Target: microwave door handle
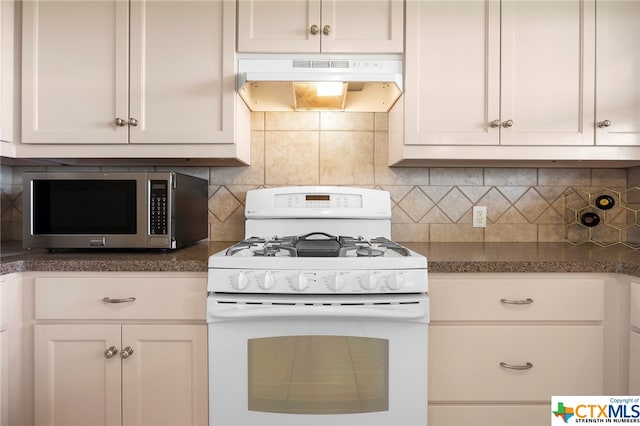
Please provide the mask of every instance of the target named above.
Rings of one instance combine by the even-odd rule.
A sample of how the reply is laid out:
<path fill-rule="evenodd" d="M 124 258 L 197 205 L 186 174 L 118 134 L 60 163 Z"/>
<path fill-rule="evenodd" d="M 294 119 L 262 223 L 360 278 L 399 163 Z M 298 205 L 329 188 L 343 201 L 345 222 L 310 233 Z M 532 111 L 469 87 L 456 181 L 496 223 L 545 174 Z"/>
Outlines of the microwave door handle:
<path fill-rule="evenodd" d="M 406 305 L 386 305 L 366 307 L 362 306 L 342 306 L 338 305 L 324 306 L 300 306 L 246 305 L 233 305 L 223 308 L 217 308 L 209 312 L 210 320 L 225 320 L 255 318 L 308 318 L 317 317 L 326 318 L 377 319 L 418 320 L 427 318 L 426 308 L 417 304 L 408 304 Z"/>

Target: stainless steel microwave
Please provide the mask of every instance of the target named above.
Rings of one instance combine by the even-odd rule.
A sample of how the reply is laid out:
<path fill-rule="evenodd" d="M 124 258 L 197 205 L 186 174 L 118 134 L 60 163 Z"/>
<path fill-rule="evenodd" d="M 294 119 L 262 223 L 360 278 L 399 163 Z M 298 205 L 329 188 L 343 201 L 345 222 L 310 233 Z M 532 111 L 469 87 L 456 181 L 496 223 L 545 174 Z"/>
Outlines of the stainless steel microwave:
<path fill-rule="evenodd" d="M 208 184 L 206 180 L 174 172 L 64 172 L 30 172 L 23 174 L 23 247 L 28 248 L 134 248 L 177 249 L 207 237 L 208 231 Z"/>

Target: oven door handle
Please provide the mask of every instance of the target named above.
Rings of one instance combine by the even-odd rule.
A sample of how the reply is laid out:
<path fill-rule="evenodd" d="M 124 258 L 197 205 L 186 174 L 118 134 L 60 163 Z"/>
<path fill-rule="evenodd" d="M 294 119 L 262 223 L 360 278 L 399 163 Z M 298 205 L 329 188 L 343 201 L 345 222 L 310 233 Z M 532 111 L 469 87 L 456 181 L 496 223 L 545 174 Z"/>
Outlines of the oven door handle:
<path fill-rule="evenodd" d="M 282 306 L 264 305 L 231 305 L 227 307 L 218 307 L 214 310 L 209 312 L 209 319 L 214 320 L 227 320 L 255 318 L 310 318 L 314 317 L 329 318 L 357 318 L 403 320 L 421 320 L 426 323 L 428 319 L 427 307 L 423 304 L 417 304 L 373 306 L 369 307 L 348 305 L 315 306 L 299 305 Z"/>

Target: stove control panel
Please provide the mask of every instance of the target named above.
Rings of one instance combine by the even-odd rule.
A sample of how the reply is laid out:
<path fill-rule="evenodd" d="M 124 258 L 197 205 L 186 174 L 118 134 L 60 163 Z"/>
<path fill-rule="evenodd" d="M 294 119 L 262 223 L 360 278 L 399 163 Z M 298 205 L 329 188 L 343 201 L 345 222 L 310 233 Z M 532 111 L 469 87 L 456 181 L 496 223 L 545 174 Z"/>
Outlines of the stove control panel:
<path fill-rule="evenodd" d="M 273 270 L 227 269 L 209 269 L 209 291 L 237 293 L 257 293 L 292 294 L 300 293 L 313 294 L 331 294 L 394 293 L 405 293 L 426 292 L 428 288 L 427 269 L 388 270 L 354 270 L 338 271 L 316 270 Z"/>

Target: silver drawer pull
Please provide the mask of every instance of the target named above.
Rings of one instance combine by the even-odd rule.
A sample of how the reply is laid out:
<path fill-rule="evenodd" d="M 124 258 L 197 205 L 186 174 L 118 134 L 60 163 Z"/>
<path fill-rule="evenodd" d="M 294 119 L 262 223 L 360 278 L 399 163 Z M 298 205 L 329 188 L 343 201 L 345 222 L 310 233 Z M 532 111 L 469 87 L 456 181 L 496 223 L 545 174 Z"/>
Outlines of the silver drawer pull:
<path fill-rule="evenodd" d="M 523 305 L 531 304 L 535 301 L 533 299 L 529 298 L 522 300 L 514 300 L 506 299 L 502 298 L 501 300 L 500 298 L 500 302 L 504 304 Z"/>
<path fill-rule="evenodd" d="M 113 299 L 108 297 L 104 297 L 102 300 L 107 303 L 115 303 L 113 304 L 120 303 L 130 303 L 135 301 L 137 299 L 134 297 L 123 298 L 117 299 Z"/>
<path fill-rule="evenodd" d="M 529 362 L 523 365 L 519 365 L 509 364 L 504 362 L 500 362 L 499 364 L 501 368 L 516 370 L 527 370 L 532 368 L 533 364 Z"/>

